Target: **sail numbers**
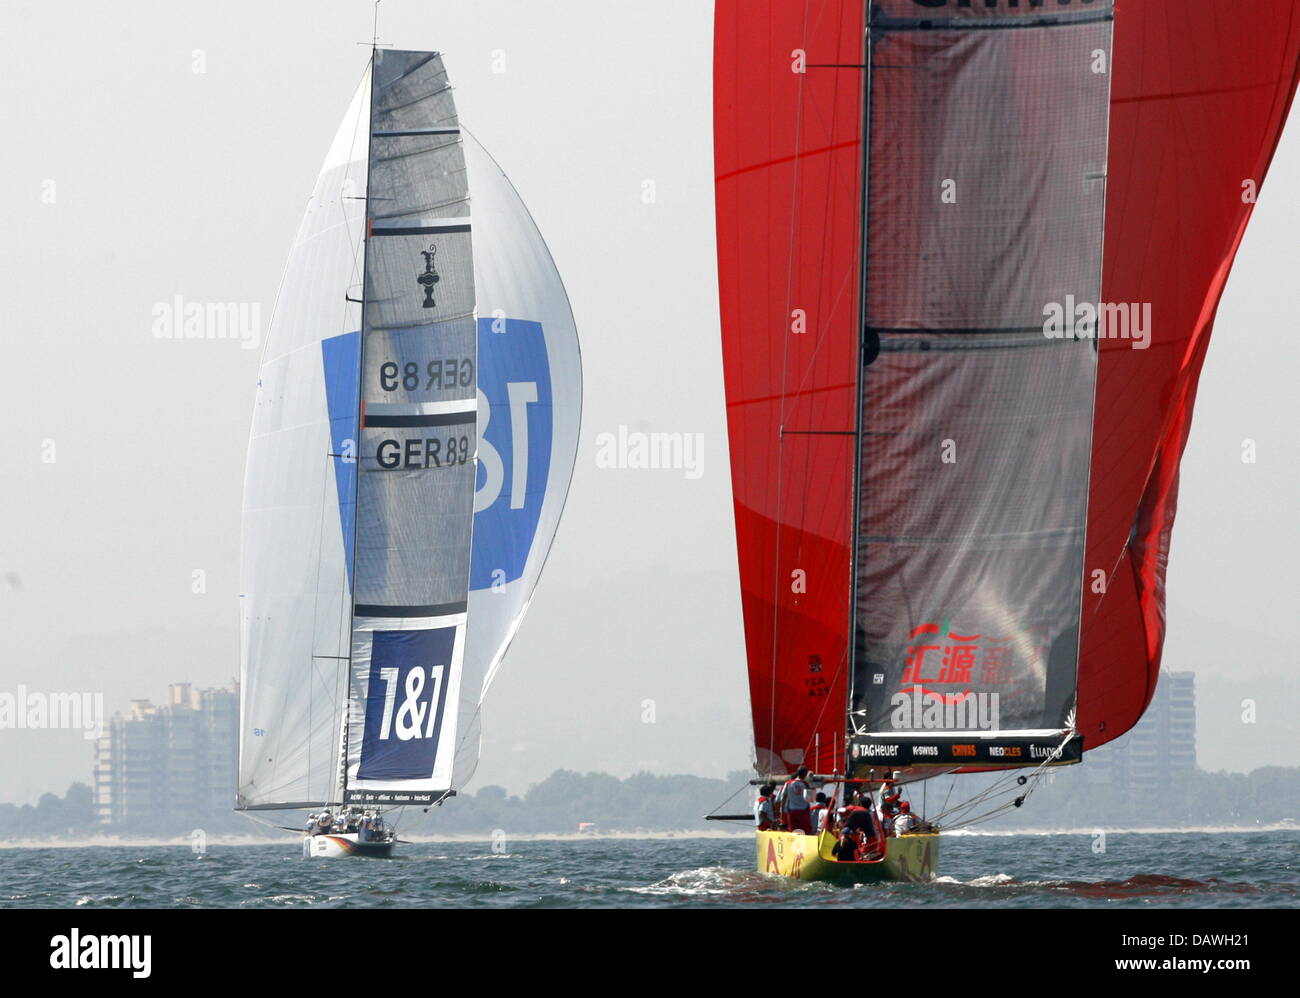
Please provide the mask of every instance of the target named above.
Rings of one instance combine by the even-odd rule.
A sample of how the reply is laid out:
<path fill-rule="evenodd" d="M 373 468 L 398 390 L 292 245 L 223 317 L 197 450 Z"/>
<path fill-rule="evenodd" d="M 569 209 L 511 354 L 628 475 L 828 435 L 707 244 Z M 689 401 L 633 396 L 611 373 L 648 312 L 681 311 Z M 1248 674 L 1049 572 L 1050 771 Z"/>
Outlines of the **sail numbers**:
<path fill-rule="evenodd" d="M 399 439 L 385 439 L 379 442 L 375 452 L 375 463 L 383 470 L 404 470 L 438 468 L 465 464 L 472 455 L 472 443 L 469 435 L 458 436 Z"/>
<path fill-rule="evenodd" d="M 474 363 L 471 357 L 433 359 L 424 364 L 413 361 L 402 364 L 390 360 L 380 364 L 378 371 L 379 386 L 383 392 L 393 392 L 401 389 L 409 392 L 468 387 L 474 384 Z"/>

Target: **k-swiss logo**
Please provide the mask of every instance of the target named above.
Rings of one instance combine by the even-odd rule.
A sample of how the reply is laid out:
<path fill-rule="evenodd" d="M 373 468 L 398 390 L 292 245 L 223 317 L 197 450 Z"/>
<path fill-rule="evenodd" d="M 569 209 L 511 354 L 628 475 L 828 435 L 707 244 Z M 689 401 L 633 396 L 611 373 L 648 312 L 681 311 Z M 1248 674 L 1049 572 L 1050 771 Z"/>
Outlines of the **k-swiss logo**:
<path fill-rule="evenodd" d="M 436 308 L 436 303 L 433 297 L 434 286 L 441 280 L 433 261 L 437 252 L 435 244 L 430 244 L 428 251 L 420 251 L 425 261 L 425 271 L 417 277 L 417 282 L 424 288 L 424 300 L 422 304 L 422 308 Z"/>

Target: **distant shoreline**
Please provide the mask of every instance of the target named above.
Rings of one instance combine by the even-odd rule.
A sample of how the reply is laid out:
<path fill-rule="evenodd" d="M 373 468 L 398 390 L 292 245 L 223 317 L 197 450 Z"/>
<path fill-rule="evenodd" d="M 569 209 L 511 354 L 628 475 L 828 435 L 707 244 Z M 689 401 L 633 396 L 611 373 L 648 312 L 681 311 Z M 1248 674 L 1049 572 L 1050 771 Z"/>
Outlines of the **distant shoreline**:
<path fill-rule="evenodd" d="M 1263 825 L 1206 826 L 1184 827 L 1165 826 L 1134 828 L 1100 826 L 1090 829 L 955 830 L 944 834 L 951 837 L 994 837 L 1074 835 L 1087 836 L 1103 832 L 1108 835 L 1175 834 L 1219 835 L 1253 833 L 1300 832 L 1300 825 L 1292 821 Z M 733 830 L 623 831 L 551 833 L 523 833 L 506 835 L 505 843 L 564 842 L 629 840 L 716 839 L 730 840 L 748 836 L 750 828 Z M 39 840 L 31 839 L 0 840 L 0 849 L 187 847 L 192 843 L 187 835 L 172 837 L 97 836 L 88 838 Z M 206 846 L 227 848 L 274 845 L 297 845 L 299 836 L 287 832 L 280 836 L 224 835 L 215 834 L 207 838 Z M 406 840 L 413 844 L 494 843 L 491 834 L 449 834 L 436 836 L 414 835 Z"/>

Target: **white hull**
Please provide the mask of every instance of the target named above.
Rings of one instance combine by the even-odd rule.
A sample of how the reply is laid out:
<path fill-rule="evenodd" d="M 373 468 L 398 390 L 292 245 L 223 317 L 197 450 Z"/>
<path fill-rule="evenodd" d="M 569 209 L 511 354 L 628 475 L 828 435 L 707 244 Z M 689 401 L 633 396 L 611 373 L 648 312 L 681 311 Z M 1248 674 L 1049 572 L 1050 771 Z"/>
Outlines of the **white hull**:
<path fill-rule="evenodd" d="M 328 833 L 305 836 L 302 843 L 303 858 L 333 858 L 354 857 L 387 858 L 392 857 L 394 842 L 361 841 L 357 833 L 336 834 Z"/>

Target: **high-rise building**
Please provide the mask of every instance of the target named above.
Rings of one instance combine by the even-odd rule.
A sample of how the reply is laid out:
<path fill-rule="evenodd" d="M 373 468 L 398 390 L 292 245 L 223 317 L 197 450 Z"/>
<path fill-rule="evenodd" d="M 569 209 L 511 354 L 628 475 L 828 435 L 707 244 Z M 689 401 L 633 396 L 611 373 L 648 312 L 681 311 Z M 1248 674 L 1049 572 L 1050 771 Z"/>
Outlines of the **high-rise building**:
<path fill-rule="evenodd" d="M 167 702 L 159 707 L 146 700 L 133 700 L 130 712 L 114 714 L 96 745 L 95 784 L 96 821 L 101 824 L 131 825 L 185 823 L 231 810 L 236 793 L 238 688 L 194 690 L 189 682 L 169 685 Z"/>
<path fill-rule="evenodd" d="M 1196 767 L 1195 673 L 1161 671 L 1151 703 L 1142 718 L 1132 730 L 1110 743 L 1086 755 L 1083 768 L 1090 782 L 1116 786 L 1141 793 L 1153 793 L 1166 790 L 1180 778 L 1193 772 Z"/>

